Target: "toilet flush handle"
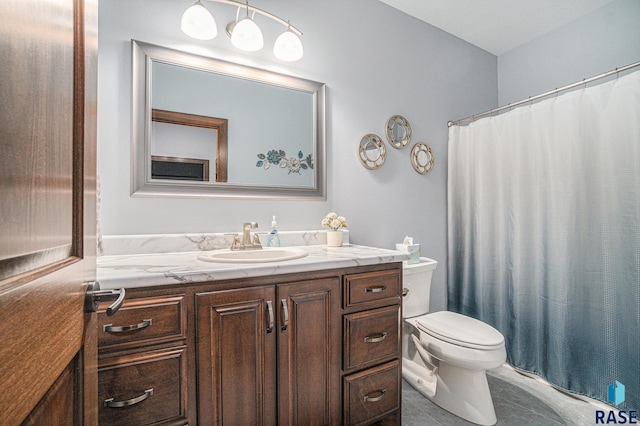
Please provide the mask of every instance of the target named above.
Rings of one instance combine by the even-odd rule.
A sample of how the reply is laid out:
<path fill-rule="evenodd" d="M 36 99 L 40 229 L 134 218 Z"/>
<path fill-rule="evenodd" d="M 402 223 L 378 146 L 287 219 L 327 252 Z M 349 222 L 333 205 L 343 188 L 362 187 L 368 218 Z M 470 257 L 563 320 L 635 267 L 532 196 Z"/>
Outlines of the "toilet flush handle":
<path fill-rule="evenodd" d="M 402 296 L 405 297 L 406 297 L 409 292 L 409 289 L 405 287 L 406 288 L 403 288 L 402 292 Z"/>

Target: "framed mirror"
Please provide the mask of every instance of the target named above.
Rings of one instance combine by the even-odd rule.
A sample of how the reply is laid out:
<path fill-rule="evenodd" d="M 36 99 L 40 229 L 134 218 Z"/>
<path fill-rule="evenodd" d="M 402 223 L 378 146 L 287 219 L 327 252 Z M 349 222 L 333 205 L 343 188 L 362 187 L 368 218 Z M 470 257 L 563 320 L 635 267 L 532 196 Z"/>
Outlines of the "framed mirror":
<path fill-rule="evenodd" d="M 387 121 L 385 128 L 387 139 L 389 141 L 390 145 L 397 149 L 403 148 L 411 141 L 412 133 L 411 127 L 407 119 L 400 115 L 395 115 L 390 117 Z"/>
<path fill-rule="evenodd" d="M 411 163 L 415 171 L 420 174 L 426 174 L 430 172 L 433 168 L 435 161 L 435 156 L 431 148 L 427 143 L 419 142 L 414 145 L 411 150 L 410 155 Z"/>
<path fill-rule="evenodd" d="M 384 143 L 378 135 L 369 133 L 361 138 L 357 146 L 358 157 L 362 165 L 369 170 L 374 170 L 382 167 L 386 159 L 386 148 Z"/>
<path fill-rule="evenodd" d="M 321 83 L 132 40 L 132 182 L 131 193 L 135 196 L 308 199 L 326 199 L 326 180 L 325 85 Z"/>

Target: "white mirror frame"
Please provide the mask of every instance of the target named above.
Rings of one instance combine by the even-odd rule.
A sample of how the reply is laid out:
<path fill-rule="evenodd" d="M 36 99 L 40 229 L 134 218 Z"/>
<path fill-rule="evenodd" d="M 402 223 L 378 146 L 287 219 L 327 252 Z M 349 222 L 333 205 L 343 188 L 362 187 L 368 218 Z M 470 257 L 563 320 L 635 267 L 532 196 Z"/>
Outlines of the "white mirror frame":
<path fill-rule="evenodd" d="M 131 195 L 151 197 L 205 197 L 233 199 L 321 199 L 326 200 L 326 173 L 325 84 L 207 57 L 132 40 L 132 70 Z M 314 186 L 305 187 L 297 186 L 271 186 L 256 184 L 244 184 L 180 181 L 163 181 L 151 178 L 151 69 L 152 61 L 158 61 L 217 73 L 230 76 L 306 92 L 313 95 L 313 106 L 315 119 L 313 135 L 314 159 Z"/>

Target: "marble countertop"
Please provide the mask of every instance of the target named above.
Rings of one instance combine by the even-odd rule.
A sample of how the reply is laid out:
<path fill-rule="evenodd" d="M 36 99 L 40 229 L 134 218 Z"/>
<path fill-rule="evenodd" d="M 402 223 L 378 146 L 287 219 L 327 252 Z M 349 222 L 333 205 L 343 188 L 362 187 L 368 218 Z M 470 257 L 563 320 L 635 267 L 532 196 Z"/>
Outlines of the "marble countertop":
<path fill-rule="evenodd" d="M 134 288 L 185 283 L 185 284 L 211 281 L 294 273 L 378 264 L 397 262 L 408 260 L 409 254 L 399 251 L 356 245 L 347 244 L 341 247 L 328 247 L 324 245 L 312 245 L 295 247 L 308 252 L 308 256 L 298 259 L 279 262 L 246 264 L 234 264 L 216 263 L 198 260 L 199 251 L 165 253 L 109 255 L 98 257 L 97 264 L 97 277 L 102 289 Z"/>

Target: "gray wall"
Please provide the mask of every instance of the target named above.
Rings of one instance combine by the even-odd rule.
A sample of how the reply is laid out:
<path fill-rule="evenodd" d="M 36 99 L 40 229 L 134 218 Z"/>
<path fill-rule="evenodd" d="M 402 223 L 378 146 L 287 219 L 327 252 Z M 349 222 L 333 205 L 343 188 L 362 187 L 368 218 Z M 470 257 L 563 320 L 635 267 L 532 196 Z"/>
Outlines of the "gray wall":
<path fill-rule="evenodd" d="M 635 62 L 640 61 L 640 0 L 617 0 L 577 20 L 498 57 L 499 104 L 503 105 L 555 89 Z"/>
<path fill-rule="evenodd" d="M 497 106 L 497 64 L 496 57 L 440 30 L 408 16 L 380 2 L 367 0 L 288 1 L 282 0 L 256 1 L 251 3 L 289 20 L 303 31 L 304 59 L 292 64 L 283 63 L 273 57 L 271 45 L 283 28 L 264 18 L 256 18 L 265 35 L 265 48 L 256 54 L 237 51 L 224 34 L 224 26 L 235 16 L 235 9 L 227 5 L 205 2 L 216 15 L 219 34 L 213 41 L 201 42 L 188 38 L 179 30 L 180 16 L 191 3 L 173 0 L 110 0 L 100 2 L 99 55 L 98 169 L 101 182 L 101 230 L 104 235 L 239 231 L 243 221 L 257 221 L 265 231 L 275 213 L 281 230 L 319 229 L 322 217 L 331 210 L 347 217 L 352 243 L 391 248 L 407 234 L 423 245 L 422 253 L 441 262 L 433 278 L 432 310 L 446 308 L 446 199 L 447 121 Z M 238 201 L 203 199 L 136 198 L 130 197 L 130 43 L 132 39 L 193 51 L 228 60 L 327 83 L 328 193 L 327 201 Z M 435 154 L 435 168 L 427 175 L 418 175 L 409 163 L 409 146 L 402 150 L 389 147 L 386 164 L 375 172 L 361 167 L 356 156 L 356 144 L 363 135 L 372 132 L 382 136 L 386 120 L 393 114 L 405 115 L 413 129 L 413 142 L 423 141 L 430 144 Z"/>

